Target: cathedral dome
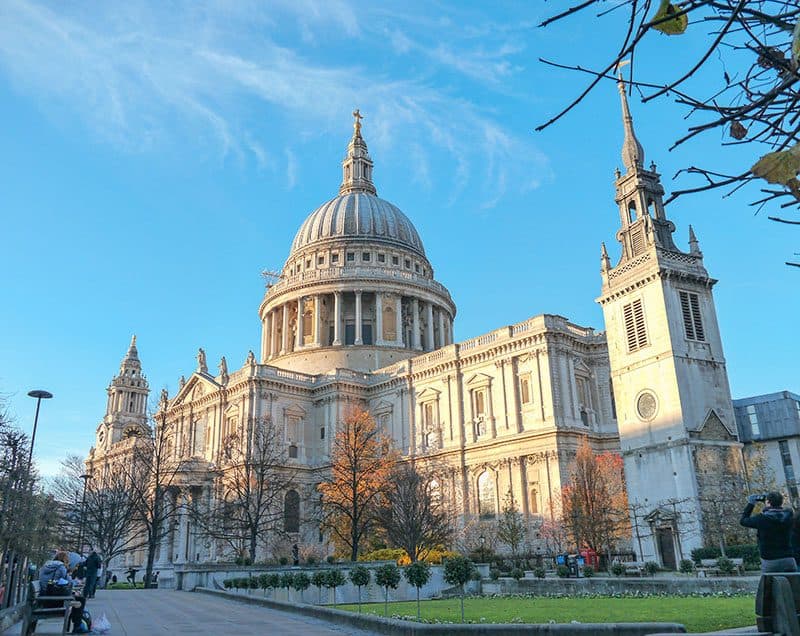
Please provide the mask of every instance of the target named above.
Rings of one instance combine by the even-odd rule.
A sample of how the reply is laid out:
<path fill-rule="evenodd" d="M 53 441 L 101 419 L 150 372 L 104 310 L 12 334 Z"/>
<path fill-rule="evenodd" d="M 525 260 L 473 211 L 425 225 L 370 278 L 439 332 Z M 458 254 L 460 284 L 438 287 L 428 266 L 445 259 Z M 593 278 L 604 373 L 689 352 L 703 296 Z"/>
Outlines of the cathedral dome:
<path fill-rule="evenodd" d="M 424 247 L 419 235 L 411 221 L 399 208 L 369 192 L 361 191 L 351 191 L 333 198 L 320 206 L 310 214 L 301 226 L 292 243 L 291 255 L 314 244 L 337 240 L 361 240 L 373 243 L 383 243 L 411 250 L 425 257 Z"/>

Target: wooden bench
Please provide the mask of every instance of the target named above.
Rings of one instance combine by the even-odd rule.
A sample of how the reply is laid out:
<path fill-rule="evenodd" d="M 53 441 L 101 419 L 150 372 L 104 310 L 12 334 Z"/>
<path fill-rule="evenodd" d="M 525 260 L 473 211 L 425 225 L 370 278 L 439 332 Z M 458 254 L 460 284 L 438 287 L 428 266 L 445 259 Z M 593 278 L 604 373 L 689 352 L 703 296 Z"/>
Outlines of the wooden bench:
<path fill-rule="evenodd" d="M 625 568 L 624 575 L 640 576 L 638 577 L 644 576 L 645 572 L 645 564 L 642 562 L 622 562 L 622 564 Z"/>
<path fill-rule="evenodd" d="M 56 619 L 63 620 L 61 635 L 69 633 L 71 611 L 74 606 L 79 606 L 79 602 L 74 600 L 73 594 L 61 596 L 39 596 L 39 582 L 29 582 L 27 601 L 23 613 L 21 636 L 29 636 L 34 633 L 38 620 Z"/>
<path fill-rule="evenodd" d="M 719 576 L 726 575 L 719 569 L 718 559 L 701 559 L 700 565 L 697 569 L 697 576 Z M 744 562 L 743 558 L 731 558 L 730 560 L 734 567 L 734 574 L 740 575 L 744 575 Z"/>

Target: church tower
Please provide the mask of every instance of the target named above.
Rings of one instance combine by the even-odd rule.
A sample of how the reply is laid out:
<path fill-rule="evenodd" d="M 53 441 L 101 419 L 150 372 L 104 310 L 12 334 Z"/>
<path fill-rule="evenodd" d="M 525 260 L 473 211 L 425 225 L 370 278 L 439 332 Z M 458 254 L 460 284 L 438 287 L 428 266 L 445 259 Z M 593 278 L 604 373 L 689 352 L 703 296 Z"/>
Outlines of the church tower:
<path fill-rule="evenodd" d="M 634 546 L 642 560 L 656 560 L 671 568 L 709 537 L 714 494 L 724 479 L 737 480 L 741 473 L 741 459 L 725 363 L 712 292 L 715 283 L 706 270 L 696 237 L 689 226 L 689 251 L 681 251 L 673 241 L 674 224 L 667 218 L 663 205 L 664 190 L 654 164 L 645 169 L 644 151 L 635 134 L 623 83 L 619 81 L 624 132 L 622 156 L 625 173 L 616 172 L 615 188 L 621 223 L 616 237 L 621 245 L 621 257 L 613 268 L 604 243 L 601 252 L 602 293 L 598 301 L 603 308 L 620 439 L 634 527 Z"/>
<path fill-rule="evenodd" d="M 106 413 L 96 432 L 96 452 L 103 453 L 113 445 L 127 437 L 140 434 L 147 428 L 147 401 L 149 393 L 149 386 L 146 378 L 143 374 L 136 345 L 136 338 L 134 334 L 127 352 L 121 363 L 119 374 L 113 378 L 107 390 L 108 397 Z"/>

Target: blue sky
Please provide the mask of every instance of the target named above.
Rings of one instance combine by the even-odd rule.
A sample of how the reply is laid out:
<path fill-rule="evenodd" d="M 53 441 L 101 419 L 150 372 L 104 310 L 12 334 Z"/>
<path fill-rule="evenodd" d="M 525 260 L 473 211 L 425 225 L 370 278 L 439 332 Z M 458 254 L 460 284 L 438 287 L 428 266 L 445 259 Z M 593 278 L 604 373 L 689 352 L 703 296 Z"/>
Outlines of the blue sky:
<path fill-rule="evenodd" d="M 615 258 L 618 214 L 613 199 L 613 170 L 620 162 L 621 131 L 618 96 L 613 82 L 599 88 L 577 110 L 541 134 L 532 131 L 578 93 L 584 78 L 539 64 L 539 56 L 587 65 L 598 64 L 616 43 L 614 23 L 585 16 L 544 30 L 535 26 L 560 3 L 354 3 L 302 0 L 82 4 L 7 0 L 0 5 L 0 150 L 4 276 L 0 288 L 4 307 L 0 337 L 0 388 L 22 428 L 31 428 L 34 406 L 26 391 L 41 387 L 56 394 L 42 409 L 36 455 L 44 472 L 53 473 L 64 454 L 87 452 L 105 408 L 105 390 L 134 332 L 154 396 L 194 369 L 197 347 L 205 347 L 212 367 L 222 354 L 235 369 L 260 342 L 257 309 L 264 291 L 260 270 L 281 268 L 295 231 L 309 212 L 336 193 L 355 106 L 364 113 L 363 131 L 373 157 L 378 194 L 399 206 L 417 225 L 438 279 L 448 286 L 458 306 L 456 337 L 465 339 L 542 312 L 559 313 L 580 324 L 602 328 L 599 294 L 599 244 L 605 240 Z M 710 272 L 721 281 L 715 291 L 733 397 L 785 389 L 797 391 L 798 342 L 793 324 L 800 308 L 796 273 L 783 265 L 798 245 L 796 233 L 752 212 L 753 191 L 724 199 L 716 192 L 679 200 L 667 212 L 677 225 L 676 240 L 685 247 L 688 223 L 693 223 Z M 669 192 L 677 169 L 696 162 L 737 170 L 753 163 L 742 150 L 722 150 L 716 133 L 671 152 L 667 149 L 687 124 L 680 109 L 668 100 L 643 105 L 632 98 L 635 125 L 649 160 L 656 160 Z M 690 58 L 703 36 L 696 28 L 682 40 L 656 36 L 642 50 L 636 63 L 663 71 Z M 711 61 L 711 73 L 721 74 L 721 62 Z"/>

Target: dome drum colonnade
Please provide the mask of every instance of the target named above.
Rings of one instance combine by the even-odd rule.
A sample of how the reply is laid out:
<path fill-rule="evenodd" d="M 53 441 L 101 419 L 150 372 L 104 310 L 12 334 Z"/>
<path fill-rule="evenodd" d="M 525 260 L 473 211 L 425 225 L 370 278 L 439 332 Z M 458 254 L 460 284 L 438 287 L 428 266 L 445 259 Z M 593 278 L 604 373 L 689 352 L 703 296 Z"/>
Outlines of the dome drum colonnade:
<path fill-rule="evenodd" d="M 378 197 L 371 179 L 372 163 L 360 131 L 360 116 L 356 110 L 354 132 L 343 163 L 343 179 L 338 196 L 322 205 L 309 216 L 298 231 L 278 282 L 268 287 L 259 312 L 262 324 L 261 363 L 278 362 L 282 356 L 324 349 L 328 352 L 363 347 L 393 350 L 405 358 L 453 343 L 452 325 L 456 309 L 448 291 L 435 280 L 421 240 L 411 221 L 394 205 Z M 372 371 L 385 362 L 385 358 L 367 356 L 354 364 Z M 325 365 L 329 370 L 331 365 L 353 367 L 353 358 L 343 358 L 337 365 L 335 356 L 325 355 Z"/>

